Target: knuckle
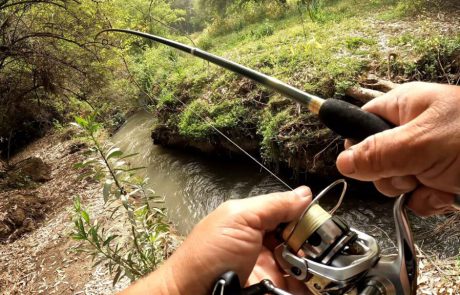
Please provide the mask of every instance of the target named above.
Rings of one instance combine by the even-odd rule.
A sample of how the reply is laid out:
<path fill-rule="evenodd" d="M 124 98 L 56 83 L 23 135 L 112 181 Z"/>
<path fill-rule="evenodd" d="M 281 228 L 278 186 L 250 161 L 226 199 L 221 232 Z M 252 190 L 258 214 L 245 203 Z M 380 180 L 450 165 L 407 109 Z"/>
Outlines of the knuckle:
<path fill-rule="evenodd" d="M 219 206 L 223 214 L 228 215 L 238 215 L 241 211 L 242 206 L 238 200 L 228 200 Z"/>
<path fill-rule="evenodd" d="M 373 135 L 368 138 L 363 142 L 362 149 L 359 159 L 361 163 L 357 163 L 367 167 L 374 172 L 379 172 L 383 170 L 382 156 L 382 152 L 380 146 L 380 141 L 378 135 Z"/>

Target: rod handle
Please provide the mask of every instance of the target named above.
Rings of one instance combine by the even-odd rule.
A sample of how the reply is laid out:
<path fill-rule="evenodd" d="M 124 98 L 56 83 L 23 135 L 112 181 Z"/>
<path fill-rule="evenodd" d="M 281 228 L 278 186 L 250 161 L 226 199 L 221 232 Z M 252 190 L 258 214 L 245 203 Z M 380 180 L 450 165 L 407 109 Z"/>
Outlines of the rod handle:
<path fill-rule="evenodd" d="M 348 139 L 350 139 L 356 142 L 360 142 L 366 138 L 374 134 L 393 128 L 391 124 L 382 118 L 374 114 L 367 112 L 352 104 L 341 100 L 333 99 L 327 99 L 322 103 L 318 114 L 321 121 L 329 128 L 336 133 Z"/>

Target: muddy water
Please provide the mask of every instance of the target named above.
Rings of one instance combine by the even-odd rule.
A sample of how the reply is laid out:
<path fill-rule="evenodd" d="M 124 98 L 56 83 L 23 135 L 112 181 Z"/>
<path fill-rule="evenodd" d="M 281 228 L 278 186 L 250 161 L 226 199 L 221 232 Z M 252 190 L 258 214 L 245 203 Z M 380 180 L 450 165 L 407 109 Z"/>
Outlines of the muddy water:
<path fill-rule="evenodd" d="M 229 199 L 240 198 L 273 192 L 287 190 L 284 186 L 250 161 L 226 161 L 214 159 L 198 154 L 167 149 L 152 144 L 150 133 L 153 122 L 153 118 L 149 113 L 141 112 L 132 116 L 113 137 L 113 142 L 124 151 L 129 153 L 136 152 L 140 154 L 131 161 L 135 166 L 142 166 L 147 167 L 140 173 L 149 178 L 148 185 L 159 195 L 164 196 L 169 217 L 179 231 L 184 235 L 188 233 L 198 221 L 224 201 Z M 391 253 L 395 251 L 394 238 L 394 227 L 392 213 L 392 202 L 387 199 L 377 195 L 358 195 L 348 192 L 343 204 L 337 213 L 352 226 L 377 238 L 384 253 Z M 426 218 L 424 219 L 411 215 L 411 223 L 414 230 L 416 241 L 425 251 L 434 252 L 439 255 L 445 257 L 456 255 L 460 247 L 460 237 L 455 235 L 439 233 L 433 234 L 437 225 L 445 219 L 444 217 Z M 326 200 L 326 206 L 333 202 L 333 195 Z M 315 186 L 307 181 L 306 185 Z"/>

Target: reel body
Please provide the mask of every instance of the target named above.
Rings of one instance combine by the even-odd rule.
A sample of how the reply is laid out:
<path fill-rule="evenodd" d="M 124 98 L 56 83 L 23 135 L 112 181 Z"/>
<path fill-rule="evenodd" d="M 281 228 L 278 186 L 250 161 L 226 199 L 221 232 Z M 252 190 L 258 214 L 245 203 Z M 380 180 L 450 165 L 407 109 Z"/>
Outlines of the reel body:
<path fill-rule="evenodd" d="M 340 205 L 346 190 L 346 181 L 338 180 L 322 191 L 312 202 L 303 213 L 298 221 L 293 221 L 283 229 L 281 234 L 283 242 L 274 249 L 274 257 L 281 269 L 290 276 L 305 283 L 309 290 L 314 294 L 340 295 L 345 294 L 374 295 L 415 295 L 417 272 L 416 254 L 408 219 L 404 208 L 405 198 L 404 194 L 396 199 L 393 209 L 396 231 L 398 250 L 398 254 L 390 257 L 382 256 L 377 241 L 371 236 L 358 230 L 348 226 L 346 222 L 339 217 L 334 215 L 335 211 Z M 330 212 L 326 211 L 317 203 L 327 192 L 338 184 L 343 184 L 343 190 L 338 203 Z M 266 280 L 245 289 L 238 288 L 240 293 L 225 293 L 224 283 L 220 292 L 212 294 L 234 294 L 238 295 L 255 294 L 289 294 L 274 287 L 273 291 L 264 288 L 267 283 Z M 258 293 L 254 290 L 262 290 Z"/>

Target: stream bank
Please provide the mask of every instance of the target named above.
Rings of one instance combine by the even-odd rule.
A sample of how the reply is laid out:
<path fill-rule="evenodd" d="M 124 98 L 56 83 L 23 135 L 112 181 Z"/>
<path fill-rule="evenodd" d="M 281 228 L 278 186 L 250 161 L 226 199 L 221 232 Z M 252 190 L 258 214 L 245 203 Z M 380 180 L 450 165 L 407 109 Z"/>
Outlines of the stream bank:
<path fill-rule="evenodd" d="M 389 90 L 376 88 L 369 81 L 371 76 L 393 85 L 414 80 L 455 84 L 460 84 L 460 21 L 458 17 L 460 6 L 450 1 L 432 7 L 409 11 L 401 5 L 386 5 L 381 1 L 332 1 L 322 6 L 318 19 L 301 19 L 294 14 L 280 19 L 257 22 L 220 34 L 205 32 L 197 35 L 197 44 L 206 44 L 206 50 L 277 78 L 295 87 L 321 97 L 342 99 L 361 106 L 368 98 L 361 97 L 356 89 L 366 89 L 381 94 Z M 335 160 L 337 155 L 343 148 L 342 140 L 326 128 L 305 108 L 245 78 L 191 56 L 180 53 L 163 45 L 149 50 L 149 57 L 155 57 L 155 68 L 160 67 L 161 71 L 150 71 L 150 59 L 145 60 L 145 70 L 138 79 L 149 81 L 150 109 L 156 119 L 152 133 L 154 143 L 169 147 L 196 149 L 208 154 L 234 155 L 240 153 L 211 127 L 210 123 L 237 143 L 243 145 L 249 152 L 258 156 L 274 170 L 286 168 L 296 174 L 311 174 L 336 177 Z M 161 57 L 168 54 L 175 57 L 170 60 Z M 254 34 L 261 31 L 266 34 Z"/>

